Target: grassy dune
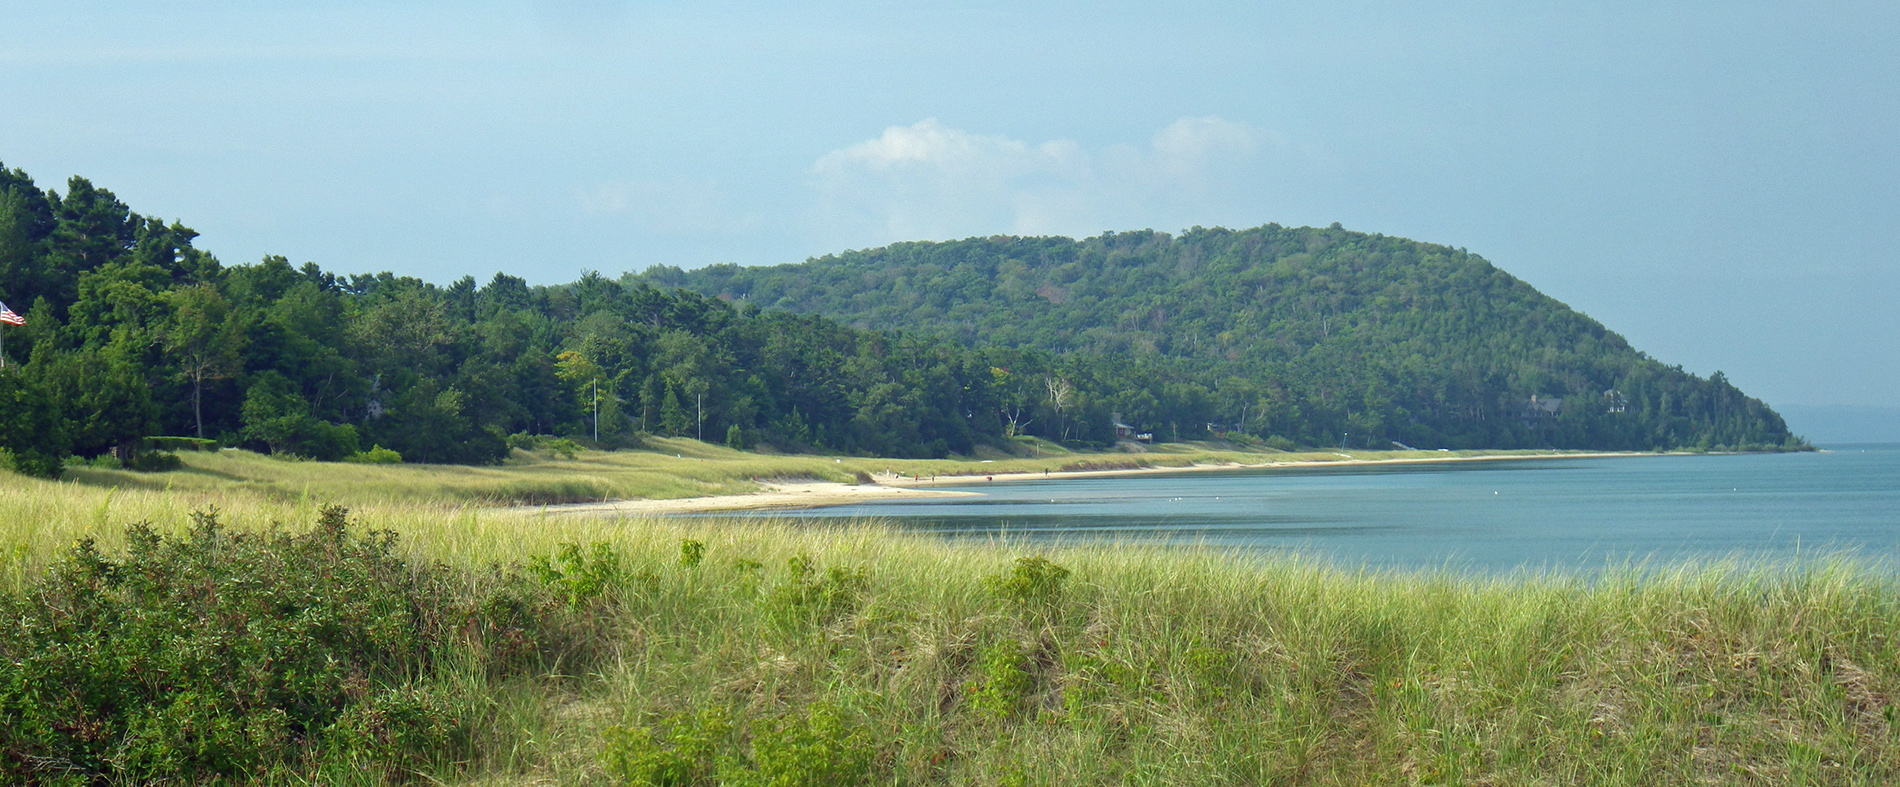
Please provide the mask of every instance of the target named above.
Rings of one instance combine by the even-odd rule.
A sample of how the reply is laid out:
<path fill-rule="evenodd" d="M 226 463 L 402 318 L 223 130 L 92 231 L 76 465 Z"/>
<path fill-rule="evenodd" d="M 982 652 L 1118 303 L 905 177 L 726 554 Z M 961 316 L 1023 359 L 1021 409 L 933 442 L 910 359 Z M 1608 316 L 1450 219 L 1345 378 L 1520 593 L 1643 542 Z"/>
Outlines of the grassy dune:
<path fill-rule="evenodd" d="M 95 535 L 110 553 L 128 521 L 177 530 L 189 511 L 214 505 L 237 528 L 312 522 L 327 490 L 353 490 L 359 527 L 396 529 L 412 557 L 471 568 L 553 553 L 564 543 L 605 543 L 625 564 L 598 612 L 606 656 L 581 668 L 479 687 L 480 756 L 432 759 L 410 770 L 353 775 L 363 784 L 411 779 L 476 784 L 635 784 L 671 773 L 692 783 L 1081 784 L 1900 784 L 1900 585 L 1852 563 L 1819 563 L 1775 569 L 1708 564 L 1582 579 L 1532 576 L 1498 579 L 1343 571 L 1317 562 L 1126 546 L 1035 550 L 1043 564 L 1010 543 L 952 544 L 865 525 L 829 530 L 763 521 L 563 519 L 452 502 L 481 494 L 412 495 L 437 468 L 365 491 L 379 476 L 321 478 L 323 465 L 289 465 L 290 474 L 262 482 L 174 484 L 172 490 L 118 489 L 0 476 L 0 526 L 6 534 L 0 586 L 19 594 L 74 537 Z M 577 459 L 607 478 L 631 478 L 657 459 Z M 829 460 L 754 457 L 729 461 L 817 474 Z M 681 561 L 684 540 L 704 545 L 697 565 Z M 745 471 L 678 483 L 730 484 Z M 210 479 L 218 467 L 192 463 Z"/>

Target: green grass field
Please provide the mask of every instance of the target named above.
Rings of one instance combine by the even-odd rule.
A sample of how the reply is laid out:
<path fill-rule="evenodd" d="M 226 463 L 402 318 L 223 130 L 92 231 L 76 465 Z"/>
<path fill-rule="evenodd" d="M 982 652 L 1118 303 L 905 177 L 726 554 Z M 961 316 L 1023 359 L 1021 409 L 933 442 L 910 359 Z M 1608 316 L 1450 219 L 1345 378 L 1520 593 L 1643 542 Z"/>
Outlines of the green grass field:
<path fill-rule="evenodd" d="M 516 451 L 499 466 L 379 465 L 286 461 L 243 451 L 181 452 L 182 470 L 154 474 L 80 467 L 67 469 L 65 479 L 84 485 L 210 493 L 245 490 L 280 499 L 314 498 L 350 504 L 415 503 L 546 504 L 641 498 L 659 499 L 756 491 L 756 480 L 805 479 L 851 483 L 856 473 L 955 476 L 1028 472 L 1288 461 L 1337 461 L 1347 456 L 1369 459 L 1458 457 L 1479 452 L 1373 451 L 1284 453 L 1269 450 L 1247 451 L 1220 444 L 1193 443 L 1158 446 L 1146 453 L 1074 453 L 1041 441 L 1023 440 L 1016 455 L 987 449 L 974 458 L 904 459 L 765 454 L 736 450 L 683 438 L 648 438 L 646 449 L 630 451 L 583 451 L 568 459 L 546 451 Z M 1535 455 L 1555 452 L 1516 451 L 1498 455 Z"/>
<path fill-rule="evenodd" d="M 1055 549 L 945 542 L 869 524 L 823 529 L 769 521 L 562 518 L 478 504 L 510 496 L 495 490 L 580 476 L 612 496 L 741 490 L 753 475 L 847 479 L 853 471 L 953 472 L 959 465 L 743 454 L 683 443 L 646 454 L 527 459 L 501 468 L 390 468 L 279 462 L 252 456 L 192 456 L 186 472 L 143 476 L 89 470 L 64 483 L 0 475 L 0 590 L 22 595 L 77 537 L 96 536 L 107 555 L 123 549 L 123 525 L 150 521 L 159 532 L 180 532 L 193 510 L 215 507 L 234 528 L 308 527 L 326 502 L 349 501 L 358 527 L 397 530 L 401 554 L 470 571 L 556 553 L 562 544 L 605 544 L 623 563 L 589 618 L 601 641 L 598 658 L 503 680 L 452 672 L 415 681 L 462 687 L 476 752 L 420 758 L 394 770 L 324 771 L 323 783 L 580 784 L 1346 784 L 1900 784 L 1900 588 L 1890 576 L 1848 563 L 1822 561 L 1776 569 L 1710 564 L 1572 577 L 1487 578 L 1342 570 L 1311 560 L 1131 546 Z M 1085 460 L 1060 456 L 992 461 L 997 472 Z M 703 545 L 697 560 L 681 560 L 687 541 Z M 264 781 L 309 783 L 293 770 Z"/>

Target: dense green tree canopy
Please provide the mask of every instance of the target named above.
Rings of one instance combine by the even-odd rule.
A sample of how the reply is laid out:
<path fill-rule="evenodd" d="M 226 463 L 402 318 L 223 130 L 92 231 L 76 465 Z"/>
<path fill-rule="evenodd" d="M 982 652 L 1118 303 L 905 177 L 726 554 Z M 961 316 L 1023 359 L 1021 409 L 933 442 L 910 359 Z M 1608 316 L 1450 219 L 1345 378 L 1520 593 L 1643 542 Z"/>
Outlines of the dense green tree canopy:
<path fill-rule="evenodd" d="M 1213 430 L 1284 436 L 1306 444 L 1387 447 L 1393 440 L 1421 447 L 1523 447 L 1630 448 L 1783 445 L 1793 442 L 1780 416 L 1715 375 L 1705 380 L 1648 358 L 1610 330 L 1462 249 L 1333 228 L 1267 227 L 1237 231 L 1195 228 L 1178 237 L 1151 231 L 1112 233 L 1089 239 L 993 237 L 943 243 L 905 243 L 776 267 L 715 266 L 688 272 L 665 267 L 648 270 L 639 281 L 681 287 L 766 308 L 821 314 L 867 329 L 908 331 L 949 338 L 969 348 L 1000 347 L 1037 352 L 1075 388 L 1080 409 L 1107 405 L 1132 425 L 1168 436 Z M 1029 429 L 1060 437 L 1071 424 L 1055 407 Z M 1102 421 L 1091 415 L 1085 436 Z"/>
<path fill-rule="evenodd" d="M 228 444 L 331 460 L 379 444 L 411 461 L 477 463 L 500 460 L 513 433 L 571 435 L 625 446 L 644 433 L 897 456 L 945 456 L 1021 433 L 1103 445 L 1116 439 L 1116 419 L 1165 441 L 1222 432 L 1317 445 L 1610 448 L 1795 446 L 1779 416 L 1717 375 L 1705 380 L 1649 359 L 1597 324 L 1464 251 L 1335 229 L 1195 230 L 1179 238 L 1145 231 L 1087 239 L 1005 238 L 906 244 L 771 268 L 656 269 L 612 279 L 590 272 L 571 285 L 533 286 L 507 274 L 440 285 L 388 274 L 341 276 L 279 257 L 229 267 L 194 246 L 195 231 L 134 213 L 108 191 L 74 177 L 63 193 L 38 188 L 25 173 L 0 167 L 0 298 L 27 315 L 27 326 L 6 328 L 0 398 L 9 421 L 0 442 L 21 469 L 52 473 L 65 453 L 125 455 L 149 434 L 204 435 Z"/>

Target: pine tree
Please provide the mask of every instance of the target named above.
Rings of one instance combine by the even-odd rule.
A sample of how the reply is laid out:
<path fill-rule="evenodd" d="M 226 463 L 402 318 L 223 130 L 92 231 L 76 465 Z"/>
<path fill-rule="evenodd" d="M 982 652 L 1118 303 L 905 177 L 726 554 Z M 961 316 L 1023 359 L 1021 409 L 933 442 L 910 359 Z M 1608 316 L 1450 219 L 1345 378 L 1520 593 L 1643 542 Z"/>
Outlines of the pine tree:
<path fill-rule="evenodd" d="M 692 419 L 682 407 L 673 386 L 667 385 L 665 391 L 659 414 L 661 432 L 669 436 L 680 436 L 686 434 L 692 426 Z"/>

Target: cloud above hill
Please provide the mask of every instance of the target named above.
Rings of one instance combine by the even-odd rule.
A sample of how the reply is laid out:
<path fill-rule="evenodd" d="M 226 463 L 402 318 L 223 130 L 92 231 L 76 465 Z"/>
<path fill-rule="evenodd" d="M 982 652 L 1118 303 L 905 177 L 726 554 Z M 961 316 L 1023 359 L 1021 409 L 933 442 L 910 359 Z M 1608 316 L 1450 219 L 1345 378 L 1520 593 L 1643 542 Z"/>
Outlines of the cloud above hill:
<path fill-rule="evenodd" d="M 848 245 L 862 246 L 909 239 L 940 239 L 995 234 L 1088 236 L 1110 228 L 1150 227 L 1175 230 L 1174 222 L 1211 223 L 1200 215 L 1240 181 L 1247 169 L 1267 149 L 1286 147 L 1282 139 L 1245 123 L 1209 116 L 1182 118 L 1158 131 L 1145 145 L 1117 144 L 1091 150 L 1070 139 L 1038 143 L 958 129 L 932 118 L 907 126 L 891 126 L 878 136 L 825 154 L 810 167 L 817 195 L 813 228 Z"/>

